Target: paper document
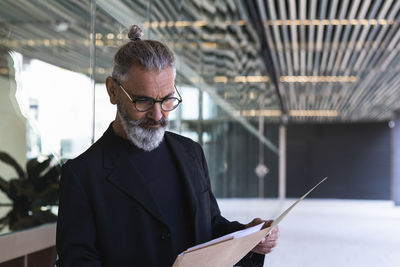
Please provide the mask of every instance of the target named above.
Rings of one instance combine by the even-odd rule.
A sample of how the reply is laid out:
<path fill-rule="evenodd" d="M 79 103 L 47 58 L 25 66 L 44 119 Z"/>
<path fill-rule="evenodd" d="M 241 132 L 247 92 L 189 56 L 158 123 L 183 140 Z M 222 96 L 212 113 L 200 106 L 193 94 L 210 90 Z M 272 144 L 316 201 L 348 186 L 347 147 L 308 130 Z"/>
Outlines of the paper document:
<path fill-rule="evenodd" d="M 261 223 L 257 225 L 246 229 L 237 231 L 218 238 L 212 240 L 195 246 L 190 248 L 182 253 L 186 253 L 192 251 L 209 246 L 218 243 L 222 242 L 227 240 L 234 239 L 249 235 L 253 233 L 257 232 L 261 229 L 264 224 L 265 223 Z"/>
<path fill-rule="evenodd" d="M 287 209 L 277 218 L 275 219 L 271 225 L 271 229 L 273 228 L 281 222 L 279 221 L 283 221 L 282 220 L 293 208 L 295 206 L 302 200 L 317 187 L 328 178 L 326 177 L 323 179 L 316 185 L 301 197 Z"/>
<path fill-rule="evenodd" d="M 269 227 L 262 229 L 264 223 L 220 237 L 210 241 L 190 248 L 178 255 L 176 260 L 173 265 L 173 267 L 194 267 L 213 266 L 217 267 L 226 266 L 232 266 L 242 258 L 250 251 L 281 222 L 284 217 L 302 200 L 323 182 L 328 178 L 326 177 L 296 201 L 279 216 L 277 217 Z"/>

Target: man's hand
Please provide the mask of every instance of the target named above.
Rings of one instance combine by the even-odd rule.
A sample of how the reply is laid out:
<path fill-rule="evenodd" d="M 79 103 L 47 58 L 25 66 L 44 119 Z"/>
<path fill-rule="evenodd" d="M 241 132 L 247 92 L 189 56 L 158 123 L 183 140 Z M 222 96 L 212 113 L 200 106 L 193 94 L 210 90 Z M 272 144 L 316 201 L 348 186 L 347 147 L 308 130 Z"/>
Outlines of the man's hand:
<path fill-rule="evenodd" d="M 277 244 L 277 238 L 278 240 L 280 234 L 278 226 L 276 226 L 266 237 L 262 239 L 258 245 L 253 248 L 252 252 L 254 252 L 260 254 L 266 254 L 270 253 Z M 247 228 L 254 226 L 263 222 L 265 222 L 263 228 L 267 228 L 271 225 L 273 221 L 272 220 L 266 221 L 259 218 L 256 218 L 246 225 L 246 229 Z"/>

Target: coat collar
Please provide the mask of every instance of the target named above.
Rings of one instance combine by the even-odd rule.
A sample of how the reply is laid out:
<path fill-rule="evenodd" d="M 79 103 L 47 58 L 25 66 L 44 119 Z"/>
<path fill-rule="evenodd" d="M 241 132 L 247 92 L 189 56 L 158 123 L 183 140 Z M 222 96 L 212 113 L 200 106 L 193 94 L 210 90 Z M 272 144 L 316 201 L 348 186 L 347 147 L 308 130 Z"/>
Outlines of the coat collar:
<path fill-rule="evenodd" d="M 163 219 L 155 201 L 154 197 L 145 182 L 143 178 L 135 167 L 128 155 L 127 145 L 131 145 L 128 141 L 118 137 L 114 133 L 111 124 L 103 136 L 105 144 L 103 152 L 103 167 L 111 171 L 107 178 L 109 182 L 138 202 L 155 218 L 164 223 Z M 184 145 L 180 142 L 171 133 L 166 132 L 164 136 L 165 140 L 169 146 L 176 161 L 184 182 L 184 189 L 188 197 L 192 214 L 196 215 L 197 203 L 196 193 L 193 182 L 197 178 L 198 172 L 194 171 L 195 166 L 193 157 Z"/>

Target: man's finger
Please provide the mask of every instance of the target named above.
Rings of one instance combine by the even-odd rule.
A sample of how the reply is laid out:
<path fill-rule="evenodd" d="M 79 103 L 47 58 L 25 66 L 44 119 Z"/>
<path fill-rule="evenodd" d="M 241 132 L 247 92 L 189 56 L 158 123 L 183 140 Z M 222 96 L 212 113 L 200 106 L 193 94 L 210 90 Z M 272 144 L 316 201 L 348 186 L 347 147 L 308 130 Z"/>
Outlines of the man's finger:
<path fill-rule="evenodd" d="M 272 233 L 266 237 L 267 240 L 276 239 L 280 238 L 279 237 L 279 234 L 277 233 Z"/>
<path fill-rule="evenodd" d="M 267 254 L 271 252 L 272 252 L 273 248 L 267 248 L 261 247 L 263 248 L 257 247 L 256 247 L 251 251 L 259 254 Z"/>
<path fill-rule="evenodd" d="M 278 242 L 277 240 L 266 240 L 266 241 L 262 243 L 261 242 L 256 246 L 268 246 L 266 247 L 276 246 Z"/>
<path fill-rule="evenodd" d="M 279 238 L 280 232 L 278 226 L 276 226 L 276 227 L 271 230 L 271 231 L 267 236 L 267 238 L 271 238 L 271 236 L 274 240 L 275 239 Z"/>

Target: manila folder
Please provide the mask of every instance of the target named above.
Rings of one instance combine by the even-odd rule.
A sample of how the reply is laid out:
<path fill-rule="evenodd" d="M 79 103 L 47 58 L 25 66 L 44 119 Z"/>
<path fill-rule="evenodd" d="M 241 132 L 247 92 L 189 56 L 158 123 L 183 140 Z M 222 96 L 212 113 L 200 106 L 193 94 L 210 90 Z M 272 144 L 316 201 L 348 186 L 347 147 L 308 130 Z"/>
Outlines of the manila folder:
<path fill-rule="evenodd" d="M 278 218 L 276 218 L 270 226 L 250 234 L 235 238 L 232 236 L 227 236 L 230 238 L 224 239 L 226 238 L 218 239 L 218 243 L 212 243 L 209 245 L 204 246 L 200 245 L 181 253 L 176 259 L 172 267 L 200 267 L 207 266 L 230 267 L 237 263 L 241 259 L 259 243 L 272 229 L 278 225 L 287 214 L 302 200 L 312 191 L 328 178 L 326 177 L 301 197 L 281 214 Z"/>
<path fill-rule="evenodd" d="M 221 267 L 232 267 L 238 262 L 251 250 L 271 231 L 271 227 L 269 227 L 248 235 L 234 239 L 228 239 L 212 245 L 180 254 L 177 258 L 172 267 L 184 267 L 188 266 L 193 267 L 216 266 Z"/>

